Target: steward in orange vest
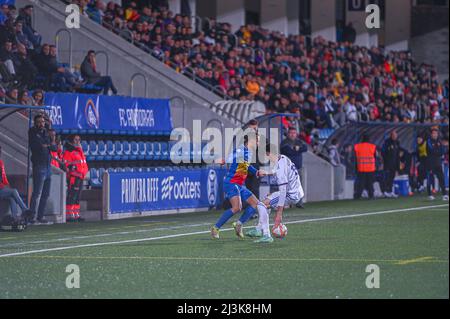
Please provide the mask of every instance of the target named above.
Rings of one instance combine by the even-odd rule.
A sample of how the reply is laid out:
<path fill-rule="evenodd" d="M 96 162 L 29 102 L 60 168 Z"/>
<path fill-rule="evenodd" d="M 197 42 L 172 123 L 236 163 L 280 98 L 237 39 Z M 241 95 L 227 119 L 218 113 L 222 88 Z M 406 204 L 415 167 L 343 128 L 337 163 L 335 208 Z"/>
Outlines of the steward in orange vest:
<path fill-rule="evenodd" d="M 354 148 L 356 161 L 357 177 L 355 184 L 355 199 L 360 199 L 363 191 L 367 190 L 370 199 L 374 199 L 374 190 L 373 186 L 375 178 L 376 166 L 376 145 L 369 142 L 369 137 L 366 135 L 364 135 L 361 143 L 355 145 Z"/>
<path fill-rule="evenodd" d="M 86 160 L 86 158 L 81 146 L 81 140 L 80 136 L 76 135 L 70 137 L 68 142 L 65 145 L 65 150 L 63 156 L 63 160 L 67 169 L 68 188 L 66 202 L 66 221 L 68 222 L 85 221 L 80 216 L 80 197 L 83 186 L 83 182 L 88 172 L 88 166 Z"/>

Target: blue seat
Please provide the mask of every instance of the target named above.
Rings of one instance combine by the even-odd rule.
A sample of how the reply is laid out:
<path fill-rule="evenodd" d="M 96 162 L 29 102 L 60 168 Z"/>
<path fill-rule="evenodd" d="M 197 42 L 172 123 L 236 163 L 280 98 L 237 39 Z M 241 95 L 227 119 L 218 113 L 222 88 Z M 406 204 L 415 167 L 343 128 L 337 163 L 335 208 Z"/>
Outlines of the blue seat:
<path fill-rule="evenodd" d="M 170 158 L 172 161 L 181 162 L 183 158 L 183 153 L 181 148 L 177 147 L 177 149 L 174 148 L 175 142 L 170 142 L 170 153 L 169 151 Z M 180 146 L 179 144 L 178 146 Z"/>
<path fill-rule="evenodd" d="M 137 143 L 135 142 L 131 142 L 131 151 L 130 160 L 132 160 L 134 161 L 138 159 L 139 152 L 139 148 Z"/>
<path fill-rule="evenodd" d="M 115 152 L 113 158 L 114 161 L 120 161 L 122 159 L 123 153 L 123 145 L 120 141 L 116 141 L 114 144 Z"/>
<path fill-rule="evenodd" d="M 90 155 L 89 152 L 89 143 L 86 141 L 82 141 L 81 144 L 82 149 L 85 155 L 85 156 L 89 156 Z"/>
<path fill-rule="evenodd" d="M 99 172 L 97 169 L 93 168 L 89 170 L 90 176 L 89 183 L 91 187 L 97 187 L 101 186 L 100 175 L 99 177 Z"/>
<path fill-rule="evenodd" d="M 94 141 L 90 141 L 88 145 L 88 150 L 89 152 L 87 156 L 87 160 L 90 161 L 94 161 L 98 159 L 98 146 L 96 142 Z"/>
<path fill-rule="evenodd" d="M 156 142 L 154 143 L 153 144 L 153 152 L 154 160 L 162 160 L 161 143 L 157 142 Z"/>
<path fill-rule="evenodd" d="M 104 168 L 100 168 L 98 171 L 100 183 L 103 184 L 103 176 L 106 170 Z"/>
<path fill-rule="evenodd" d="M 128 141 L 124 141 L 122 144 L 122 153 L 121 160 L 125 160 L 125 161 L 130 159 L 131 153 L 131 146 L 129 142 Z"/>
<path fill-rule="evenodd" d="M 162 160 L 168 160 L 170 159 L 169 148 L 169 144 L 167 142 L 163 142 L 162 144 L 161 142 L 161 154 Z"/>
<path fill-rule="evenodd" d="M 113 158 L 115 154 L 115 150 L 114 143 L 111 141 L 107 141 L 106 144 L 106 154 L 105 159 L 106 161 L 110 161 L 114 159 Z"/>
<path fill-rule="evenodd" d="M 99 141 L 98 144 L 98 149 L 96 158 L 98 161 L 102 161 L 106 159 L 105 158 L 107 154 L 107 150 L 106 145 L 104 141 Z"/>
<path fill-rule="evenodd" d="M 138 160 L 145 160 L 146 154 L 146 143 L 144 142 L 139 142 L 138 145 L 139 152 L 138 155 Z"/>
<path fill-rule="evenodd" d="M 145 160 L 151 161 L 152 159 L 153 161 L 153 143 L 149 142 L 147 142 L 146 145 L 146 151 Z"/>

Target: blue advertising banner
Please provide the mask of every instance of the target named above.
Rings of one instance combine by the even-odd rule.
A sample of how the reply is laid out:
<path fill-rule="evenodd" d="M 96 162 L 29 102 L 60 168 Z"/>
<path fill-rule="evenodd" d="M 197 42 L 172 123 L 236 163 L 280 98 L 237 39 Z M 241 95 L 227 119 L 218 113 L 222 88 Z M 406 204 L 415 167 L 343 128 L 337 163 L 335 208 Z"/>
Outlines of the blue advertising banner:
<path fill-rule="evenodd" d="M 82 94 L 73 94 L 47 93 L 45 96 L 45 104 L 51 107 L 48 113 L 55 129 L 101 130 L 138 131 L 162 131 L 169 132 L 173 129 L 169 100 L 159 99 L 152 99 Z"/>
<path fill-rule="evenodd" d="M 144 173 L 111 173 L 109 180 L 109 214 L 115 214 L 137 212 L 145 212 L 195 208 L 207 208 L 218 207 L 222 202 L 222 182 L 226 173 L 225 169 L 194 169 L 193 170 Z"/>

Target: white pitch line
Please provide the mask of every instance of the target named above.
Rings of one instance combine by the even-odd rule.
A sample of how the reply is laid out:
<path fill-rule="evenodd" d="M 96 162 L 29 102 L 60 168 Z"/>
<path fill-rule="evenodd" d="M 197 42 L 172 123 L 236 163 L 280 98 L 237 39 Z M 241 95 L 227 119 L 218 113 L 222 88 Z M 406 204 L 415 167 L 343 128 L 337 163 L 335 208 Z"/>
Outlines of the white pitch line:
<path fill-rule="evenodd" d="M 206 234 L 210 233 L 210 231 L 200 231 L 196 232 L 178 234 L 155 237 L 109 242 L 86 244 L 62 247 L 51 248 L 12 253 L 4 254 L 0 255 L 0 258 L 27 255 L 45 252 L 60 251 L 72 249 L 113 245 L 118 245 L 122 244 L 143 242 L 182 237 L 195 235 Z M 303 220 L 287 222 L 284 224 L 298 224 L 311 222 L 335 220 L 378 215 L 416 211 L 426 209 L 448 207 L 448 203 L 444 205 L 439 205 L 427 206 L 411 208 L 365 213 L 346 215 Z M 227 229 L 223 229 L 220 231 L 230 231 L 234 228 L 228 228 Z"/>
<path fill-rule="evenodd" d="M 58 238 L 50 240 L 43 240 L 26 242 L 12 243 L 4 244 L 0 245 L 0 249 L 3 248 L 9 248 L 30 245 L 42 244 L 55 243 L 66 241 L 84 239 L 89 239 L 93 238 L 113 236 L 120 235 L 127 235 L 145 233 L 168 230 L 174 230 L 182 228 L 192 228 L 204 226 L 210 226 L 210 223 L 201 223 L 199 224 L 189 224 L 176 226 L 162 227 L 155 228 L 151 229 L 143 229 L 134 231 L 109 233 L 98 234 L 77 236 Z"/>

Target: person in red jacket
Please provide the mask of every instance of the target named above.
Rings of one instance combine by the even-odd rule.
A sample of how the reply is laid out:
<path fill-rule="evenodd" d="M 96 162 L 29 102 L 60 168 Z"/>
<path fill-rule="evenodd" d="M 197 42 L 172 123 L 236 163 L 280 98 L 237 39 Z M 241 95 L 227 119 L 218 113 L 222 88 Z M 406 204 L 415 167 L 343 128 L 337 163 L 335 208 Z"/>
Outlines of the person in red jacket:
<path fill-rule="evenodd" d="M 0 159 L 0 199 L 6 199 L 10 201 L 11 215 L 16 218 L 20 216 L 18 213 L 18 206 L 22 210 L 22 214 L 28 212 L 28 208 L 20 196 L 17 190 L 12 188 L 11 187 L 7 178 L 4 164 L 2 160 Z M 0 156 L 1 158 L 1 150 L 2 150 L 0 145 Z"/>
<path fill-rule="evenodd" d="M 75 135 L 70 137 L 68 141 L 65 145 L 65 150 L 63 154 L 63 160 L 66 166 L 68 185 L 68 189 L 66 203 L 66 218 L 67 222 L 85 221 L 80 216 L 80 196 L 82 189 L 84 180 L 88 172 L 88 167 L 85 155 L 83 152 L 81 145 L 81 139 L 79 135 Z"/>

